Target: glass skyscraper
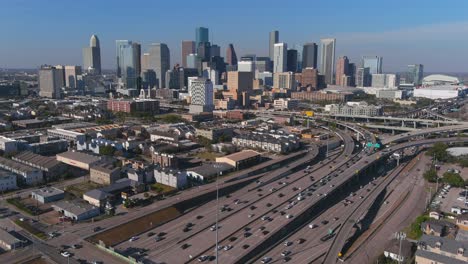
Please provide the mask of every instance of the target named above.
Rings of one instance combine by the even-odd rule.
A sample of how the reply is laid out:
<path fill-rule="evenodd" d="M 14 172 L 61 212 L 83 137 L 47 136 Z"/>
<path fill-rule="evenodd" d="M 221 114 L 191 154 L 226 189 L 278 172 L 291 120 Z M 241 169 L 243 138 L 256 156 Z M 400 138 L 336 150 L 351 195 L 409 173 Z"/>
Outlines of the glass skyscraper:
<path fill-rule="evenodd" d="M 416 86 L 418 86 L 422 84 L 423 74 L 423 65 L 421 64 L 411 64 L 413 65 L 408 65 L 408 71 L 406 79 L 406 83 L 412 83 Z"/>
<path fill-rule="evenodd" d="M 197 48 L 199 47 L 199 43 L 204 42 L 209 42 L 209 32 L 208 28 L 202 27 L 197 27 L 196 30 L 195 35 L 196 33 L 196 39 L 195 48 Z"/>
<path fill-rule="evenodd" d="M 382 65 L 383 57 L 375 56 L 364 56 L 363 59 L 362 63 L 362 67 L 367 68 L 369 68 L 370 74 L 381 74 L 382 72 Z"/>
<path fill-rule="evenodd" d="M 117 70 L 117 77 L 119 77 L 125 88 L 130 89 L 137 89 L 137 81 L 139 73 L 137 72 L 140 66 L 136 64 L 140 61 L 140 58 L 136 58 L 138 46 L 138 44 L 134 45 L 133 41 L 125 40 L 116 40 L 116 48 Z"/>

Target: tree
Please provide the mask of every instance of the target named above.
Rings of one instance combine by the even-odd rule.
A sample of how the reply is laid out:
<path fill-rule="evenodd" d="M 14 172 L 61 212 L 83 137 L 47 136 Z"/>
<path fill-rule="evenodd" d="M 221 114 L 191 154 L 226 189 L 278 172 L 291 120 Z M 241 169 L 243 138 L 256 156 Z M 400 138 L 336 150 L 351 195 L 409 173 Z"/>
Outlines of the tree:
<path fill-rule="evenodd" d="M 115 152 L 115 148 L 111 146 L 100 146 L 99 150 L 99 154 L 109 156 L 113 156 L 113 155 Z"/>
<path fill-rule="evenodd" d="M 465 183 L 463 179 L 458 173 L 450 172 L 445 172 L 443 176 L 443 181 L 451 185 L 451 186 L 460 187 L 464 187 L 465 185 Z"/>
<path fill-rule="evenodd" d="M 430 182 L 436 182 L 437 180 L 438 174 L 437 176 L 437 171 L 433 168 L 429 169 L 431 170 L 425 172 L 424 175 L 423 175 L 426 180 Z"/>
<path fill-rule="evenodd" d="M 433 156 L 439 161 L 446 161 L 450 159 L 450 155 L 446 151 L 448 147 L 445 143 L 438 142 L 433 145 L 433 147 L 428 150 L 427 153 L 428 156 Z"/>
<path fill-rule="evenodd" d="M 458 161 L 459 165 L 462 167 L 468 167 L 468 156 L 463 156 L 459 158 Z"/>

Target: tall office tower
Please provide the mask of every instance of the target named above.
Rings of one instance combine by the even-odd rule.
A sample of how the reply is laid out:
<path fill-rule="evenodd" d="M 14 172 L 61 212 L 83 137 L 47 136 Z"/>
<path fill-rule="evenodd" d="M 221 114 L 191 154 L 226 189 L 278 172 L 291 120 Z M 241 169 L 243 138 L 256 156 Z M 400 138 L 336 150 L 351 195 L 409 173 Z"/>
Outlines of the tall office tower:
<path fill-rule="evenodd" d="M 61 89 L 63 86 L 63 73 L 61 69 L 57 69 L 53 66 L 43 65 L 39 71 L 39 89 L 40 87 L 39 95 L 42 97 L 57 99 L 61 98 Z"/>
<path fill-rule="evenodd" d="M 191 102 L 189 108 L 189 112 L 191 113 L 212 112 L 214 108 L 213 91 L 213 84 L 209 79 L 203 78 L 190 79 L 189 93 L 191 94 Z"/>
<path fill-rule="evenodd" d="M 141 60 L 141 71 L 142 73 L 149 69 L 150 69 L 149 66 L 149 53 L 144 53 L 143 55 L 142 53 Z"/>
<path fill-rule="evenodd" d="M 97 36 L 96 35 L 92 35 L 90 39 L 90 46 L 88 47 L 83 48 L 83 66 L 85 71 L 91 74 L 101 74 L 101 66 L 100 45 L 99 40 Z"/>
<path fill-rule="evenodd" d="M 208 42 L 200 42 L 198 46 L 197 47 L 197 52 L 196 52 L 201 59 L 203 60 L 201 61 L 209 61 L 210 57 L 211 57 L 210 52 L 211 48 L 211 44 Z"/>
<path fill-rule="evenodd" d="M 301 86 L 306 87 L 310 87 L 314 89 L 318 89 L 318 70 L 315 68 L 310 67 L 308 68 L 303 68 L 302 71 L 302 79 Z"/>
<path fill-rule="evenodd" d="M 239 60 L 237 67 L 238 65 L 238 71 L 241 72 L 255 72 L 255 61 L 248 60 L 250 61 L 245 60 L 241 60 L 240 62 Z"/>
<path fill-rule="evenodd" d="M 303 45 L 302 58 L 302 68 L 317 68 L 317 55 L 318 47 L 316 43 L 307 43 Z"/>
<path fill-rule="evenodd" d="M 220 46 L 219 46 L 215 44 L 213 44 L 210 48 L 210 57 L 219 56 L 220 56 Z"/>
<path fill-rule="evenodd" d="M 258 57 L 257 56 L 255 65 L 257 73 L 258 72 L 271 72 L 272 68 L 271 67 L 271 61 L 269 57 Z"/>
<path fill-rule="evenodd" d="M 141 44 L 137 43 L 132 43 L 133 48 L 134 56 L 133 56 L 135 60 L 135 69 L 137 77 L 138 79 L 141 74 Z"/>
<path fill-rule="evenodd" d="M 219 84 L 219 74 L 217 70 L 213 68 L 209 67 L 205 67 L 207 68 L 203 69 L 202 76 L 203 78 L 210 79 L 214 86 Z"/>
<path fill-rule="evenodd" d="M 303 45 L 294 44 L 294 48 L 297 52 L 297 72 L 301 72 L 302 70 L 302 57 L 303 49 Z"/>
<path fill-rule="evenodd" d="M 65 66 L 65 86 L 69 88 L 74 89 L 81 88 L 79 84 L 78 85 L 79 81 L 77 77 L 82 74 L 81 67 L 82 66 Z"/>
<path fill-rule="evenodd" d="M 341 86 L 348 86 L 349 84 L 347 80 L 346 76 L 349 76 L 349 61 L 346 55 L 338 59 L 336 69 L 336 74 L 335 79 L 336 81 L 336 85 Z"/>
<path fill-rule="evenodd" d="M 362 67 L 367 68 L 369 68 L 370 74 L 381 74 L 382 72 L 382 65 L 383 57 L 375 56 L 364 56 L 362 60 Z"/>
<path fill-rule="evenodd" d="M 182 51 L 181 49 L 182 63 L 183 67 L 187 67 L 187 56 L 190 54 L 194 54 L 195 52 L 195 42 L 186 40 L 187 41 L 182 41 Z"/>
<path fill-rule="evenodd" d="M 274 57 L 273 61 L 274 65 L 274 69 L 273 71 L 274 73 L 279 72 L 285 72 L 287 69 L 287 44 L 285 43 L 277 43 L 275 44 L 274 45 Z"/>
<path fill-rule="evenodd" d="M 63 65 L 56 65 L 55 68 L 58 72 L 59 76 L 60 76 L 61 74 L 61 78 L 59 77 L 58 81 L 59 81 L 58 83 L 60 87 L 64 87 L 66 86 L 65 79 L 65 66 Z"/>
<path fill-rule="evenodd" d="M 321 46 L 320 63 L 321 61 L 320 68 L 320 73 L 324 75 L 325 77 L 325 83 L 328 84 L 333 84 L 333 78 L 335 67 L 335 53 L 336 39 L 332 38 L 328 38 L 326 39 L 321 39 Z"/>
<path fill-rule="evenodd" d="M 271 61 L 274 61 L 274 47 L 279 41 L 279 32 L 275 30 L 269 33 L 269 56 Z"/>
<path fill-rule="evenodd" d="M 348 75 L 350 76 L 349 85 L 349 86 L 353 86 L 357 85 L 354 83 L 356 82 L 355 79 L 356 67 L 355 63 L 349 63 L 348 66 Z"/>
<path fill-rule="evenodd" d="M 298 54 L 297 50 L 293 49 L 289 49 L 288 51 L 287 49 L 287 71 L 293 72 L 297 72 L 297 68 Z"/>
<path fill-rule="evenodd" d="M 138 53 L 137 49 L 138 49 L 139 44 L 135 45 L 132 41 L 124 40 L 116 40 L 116 48 L 117 70 L 117 77 L 119 77 L 121 82 L 126 89 L 138 89 L 138 77 L 137 71 L 140 67 L 138 64 L 141 58 L 134 58 Z"/>
<path fill-rule="evenodd" d="M 226 50 L 226 61 L 228 65 L 237 65 L 237 57 L 233 44 L 229 44 Z"/>
<path fill-rule="evenodd" d="M 371 83 L 371 77 L 369 68 L 368 68 L 361 67 L 357 68 L 355 76 L 356 80 L 356 86 L 359 87 L 369 87 Z"/>
<path fill-rule="evenodd" d="M 196 42 L 195 43 L 195 47 L 198 48 L 199 44 L 203 42 L 209 42 L 209 32 L 208 28 L 202 27 L 197 27 L 195 33 L 196 37 L 195 35 Z"/>
<path fill-rule="evenodd" d="M 422 84 L 423 74 L 423 70 L 424 66 L 421 64 L 411 64 L 413 65 L 408 65 L 408 71 L 406 79 L 406 83 L 411 83 L 415 85 L 416 86 L 418 86 Z"/>
<path fill-rule="evenodd" d="M 158 79 L 158 83 L 160 88 L 165 88 L 166 83 L 165 76 L 166 78 L 166 73 L 170 68 L 170 53 L 169 49 L 167 45 L 163 43 L 152 43 L 149 48 L 149 68 L 155 71 Z"/>
<path fill-rule="evenodd" d="M 238 100 L 239 96 L 244 92 L 250 92 L 253 88 L 253 82 L 254 74 L 251 72 L 228 71 L 227 74 L 228 75 L 227 79 L 227 87 L 230 92 L 234 95 L 233 99 Z"/>
<path fill-rule="evenodd" d="M 179 67 L 179 65 L 175 65 L 172 70 L 168 70 L 166 73 L 165 81 L 166 81 L 165 87 L 170 89 L 174 89 L 181 90 L 184 88 L 184 69 L 183 67 Z"/>
<path fill-rule="evenodd" d="M 155 71 L 151 69 L 147 69 L 142 72 L 142 87 L 145 89 L 150 89 L 156 87 L 157 83 L 157 79 Z"/>
<path fill-rule="evenodd" d="M 398 88 L 400 80 L 400 76 L 397 74 L 386 74 L 386 78 L 385 83 L 386 83 L 386 87 L 391 88 Z"/>
<path fill-rule="evenodd" d="M 201 68 L 201 58 L 196 54 L 189 54 L 187 57 L 187 68 L 196 69 L 197 69 Z"/>

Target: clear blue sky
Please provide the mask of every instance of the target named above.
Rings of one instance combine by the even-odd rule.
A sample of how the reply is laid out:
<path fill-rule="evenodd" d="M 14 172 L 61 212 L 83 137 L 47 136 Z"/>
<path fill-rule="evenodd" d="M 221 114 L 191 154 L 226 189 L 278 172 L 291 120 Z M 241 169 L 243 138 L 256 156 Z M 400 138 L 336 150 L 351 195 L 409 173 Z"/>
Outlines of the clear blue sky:
<path fill-rule="evenodd" d="M 173 0 L 169 1 L 157 0 L 115 0 L 109 1 L 99 0 L 0 0 L 0 67 L 13 68 L 25 67 L 33 68 L 43 64 L 82 64 L 81 48 L 88 45 L 91 34 L 97 34 L 101 42 L 102 64 L 105 69 L 114 68 L 115 39 L 126 39 L 141 42 L 143 52 L 151 42 L 167 42 L 171 51 L 171 65 L 180 61 L 180 40 L 194 39 L 195 26 L 204 26 L 210 28 L 210 37 L 214 43 L 221 45 L 223 55 L 227 43 L 233 43 L 238 54 L 255 53 L 260 56 L 268 54 L 268 32 L 275 29 L 280 30 L 280 42 L 286 42 L 290 46 L 312 41 L 317 42 L 324 37 L 335 37 L 337 41 L 336 57 L 346 55 L 355 63 L 362 55 L 379 55 L 384 57 L 384 71 L 404 70 L 407 64 L 423 63 L 426 71 L 455 72 L 467 72 L 468 52 L 468 1 L 462 0 L 425 1 L 415 0 L 370 1 L 366 0 L 300 0 L 231 0 L 229 5 L 226 0 Z"/>

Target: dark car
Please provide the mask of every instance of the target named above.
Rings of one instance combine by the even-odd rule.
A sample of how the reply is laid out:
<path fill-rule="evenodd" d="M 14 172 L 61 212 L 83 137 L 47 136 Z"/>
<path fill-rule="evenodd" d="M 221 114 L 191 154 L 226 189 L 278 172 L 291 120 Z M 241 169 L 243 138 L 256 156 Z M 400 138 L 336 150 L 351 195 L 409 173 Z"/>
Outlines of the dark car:
<path fill-rule="evenodd" d="M 156 234 L 154 232 L 150 232 L 146 235 L 149 237 L 153 236 L 154 235 Z"/>
<path fill-rule="evenodd" d="M 327 220 L 323 220 L 323 221 L 320 222 L 325 225 L 329 223 Z"/>
<path fill-rule="evenodd" d="M 190 245 L 186 243 L 182 245 L 181 248 L 182 250 L 183 248 L 183 250 L 188 248 Z"/>

